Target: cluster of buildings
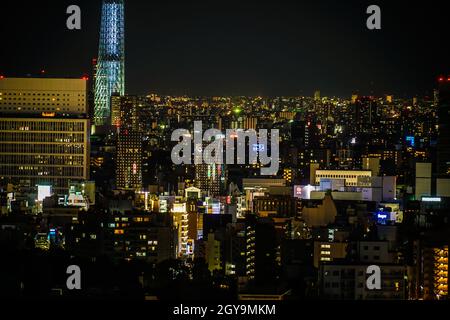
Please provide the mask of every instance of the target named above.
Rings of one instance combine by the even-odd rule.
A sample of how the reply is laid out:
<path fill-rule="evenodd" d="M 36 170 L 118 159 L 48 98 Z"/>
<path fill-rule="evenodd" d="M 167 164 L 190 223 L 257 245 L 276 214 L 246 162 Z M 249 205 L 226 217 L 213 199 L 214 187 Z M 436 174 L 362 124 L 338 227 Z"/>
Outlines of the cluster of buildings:
<path fill-rule="evenodd" d="M 449 117 L 450 81 L 441 77 L 433 97 L 397 99 L 390 95 L 382 97 L 353 96 L 349 99 L 321 97 L 318 91 L 311 97 L 179 97 L 151 94 L 144 96 L 126 95 L 124 91 L 124 54 L 123 1 L 105 1 L 98 58 L 93 71 L 93 95 L 88 77 L 77 79 L 0 77 L 0 241 L 9 241 L 19 252 L 25 248 L 50 253 L 55 249 L 66 251 L 72 256 L 95 259 L 104 255 L 114 263 L 141 261 L 140 281 L 144 295 L 152 295 L 154 273 L 147 270 L 176 259 L 192 279 L 196 264 L 202 264 L 216 287 L 242 299 L 264 298 L 383 299 L 448 299 L 448 249 L 450 237 L 450 166 Z M 260 164 L 174 164 L 171 160 L 171 134 L 175 129 L 186 128 L 194 135 L 194 120 L 216 129 L 279 129 L 280 168 L 275 176 L 260 176 Z M 367 267 L 377 265 L 381 271 L 381 289 L 367 288 Z M 264 150 L 268 145 L 246 143 L 247 150 Z"/>
<path fill-rule="evenodd" d="M 448 214 L 450 191 L 449 165 L 440 131 L 446 124 L 437 115 L 448 106 L 448 82 L 441 84 L 438 101 L 419 101 L 420 107 L 402 100 L 383 101 L 373 98 L 362 107 L 359 102 L 300 97 L 292 100 L 274 99 L 270 107 L 262 98 L 243 98 L 237 107 L 234 101 L 238 98 L 205 98 L 111 95 L 111 123 L 92 126 L 89 108 L 88 81 L 83 79 L 19 78 L 3 77 L 0 81 L 0 91 L 1 227 L 2 232 L 23 234 L 23 244 L 29 237 L 36 249 L 47 251 L 58 248 L 82 257 L 108 256 L 113 261 L 141 261 L 154 266 L 175 258 L 189 268 L 196 261 L 203 261 L 211 275 L 220 275 L 233 282 L 240 297 L 315 297 L 335 299 L 444 299 L 448 297 Z M 192 128 L 193 121 L 204 118 L 212 127 L 261 128 L 268 125 L 280 129 L 280 168 L 277 176 L 260 176 L 258 164 L 243 165 L 209 164 L 176 165 L 170 162 L 170 132 L 180 127 Z M 376 124 L 368 122 L 358 132 L 350 132 L 354 126 L 319 124 L 320 112 L 313 118 L 313 110 L 324 110 L 328 106 L 350 110 L 348 122 L 356 111 L 364 120 L 375 107 L 380 114 Z M 436 124 L 423 131 L 424 123 L 409 124 L 402 111 L 413 109 L 426 110 L 427 120 Z M 371 265 L 380 266 L 382 276 L 381 290 L 370 290 L 366 285 L 366 270 Z M 387 107 L 396 110 L 391 136 L 367 131 L 388 122 L 383 113 Z M 16 216 L 27 216 L 26 223 L 17 221 Z"/>

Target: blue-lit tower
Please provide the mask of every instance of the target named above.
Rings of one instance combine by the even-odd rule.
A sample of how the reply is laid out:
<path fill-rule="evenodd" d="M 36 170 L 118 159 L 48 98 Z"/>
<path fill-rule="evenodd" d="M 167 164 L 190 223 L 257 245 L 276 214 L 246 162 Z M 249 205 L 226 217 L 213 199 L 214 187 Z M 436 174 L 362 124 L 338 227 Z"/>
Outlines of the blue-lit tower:
<path fill-rule="evenodd" d="M 110 124 L 111 108 L 111 96 L 114 92 L 124 96 L 125 86 L 125 50 L 124 15 L 124 0 L 103 0 L 102 8 L 100 34 L 99 49 L 95 81 L 94 114 L 94 125 L 101 125 Z"/>

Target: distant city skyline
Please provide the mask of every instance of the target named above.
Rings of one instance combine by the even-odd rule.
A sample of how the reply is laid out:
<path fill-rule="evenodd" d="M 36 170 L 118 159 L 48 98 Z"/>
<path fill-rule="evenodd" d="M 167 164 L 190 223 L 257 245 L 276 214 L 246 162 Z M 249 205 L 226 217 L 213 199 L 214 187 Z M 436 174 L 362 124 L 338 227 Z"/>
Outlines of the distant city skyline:
<path fill-rule="evenodd" d="M 218 9 L 207 3 L 161 4 L 128 0 L 103 0 L 101 19 L 98 11 L 101 1 L 50 4 L 44 0 L 29 7 L 7 11 L 0 62 L 0 296 L 27 301 L 134 300 L 154 304 L 174 316 L 277 315 L 294 314 L 303 301 L 408 301 L 422 304 L 426 300 L 449 300 L 450 194 L 450 78 L 443 44 L 447 39 L 440 6 L 412 6 L 406 3 L 367 5 L 361 2 L 292 4 L 222 4 Z M 184 301 L 173 308 L 173 301 Z M 285 312 L 290 304 L 294 312 Z"/>
<path fill-rule="evenodd" d="M 443 3 L 415 4 L 406 1 L 378 2 L 382 12 L 382 30 L 369 31 L 366 27 L 366 8 L 370 3 L 366 1 L 353 1 L 338 3 L 328 1 L 275 4 L 261 4 L 253 0 L 245 4 L 235 3 L 224 5 L 205 3 L 188 4 L 184 3 L 160 4 L 127 1 L 125 6 L 127 47 L 127 94 L 154 93 L 176 95 L 245 95 L 254 96 L 311 95 L 318 89 L 323 95 L 346 97 L 356 92 L 365 95 L 393 94 L 399 96 L 431 95 L 440 74 L 448 74 L 449 66 L 444 43 L 447 28 Z M 0 35 L 10 47 L 0 53 L 0 73 L 9 76 L 37 75 L 43 70 L 51 77 L 76 77 L 92 73 L 92 59 L 97 57 L 98 51 L 101 1 L 50 1 L 28 4 L 27 10 L 12 5 L 3 21 L 5 27 L 0 30 Z M 82 27 L 80 31 L 68 30 L 65 25 L 67 5 L 78 4 L 82 12 Z"/>

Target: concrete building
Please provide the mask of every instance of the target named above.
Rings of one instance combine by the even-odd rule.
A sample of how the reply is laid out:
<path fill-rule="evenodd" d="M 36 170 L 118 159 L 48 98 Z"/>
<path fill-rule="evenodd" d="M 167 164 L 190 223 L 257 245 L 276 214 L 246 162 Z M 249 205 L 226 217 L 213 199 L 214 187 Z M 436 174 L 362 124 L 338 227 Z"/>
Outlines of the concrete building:
<path fill-rule="evenodd" d="M 380 158 L 376 157 L 367 157 L 362 159 L 363 165 L 363 169 L 372 171 L 372 175 L 374 176 L 378 176 L 380 171 Z"/>
<path fill-rule="evenodd" d="M 345 186 L 360 186 L 358 183 L 360 178 L 367 177 L 372 177 L 372 170 L 315 170 L 315 184 L 320 185 L 321 178 L 330 179 L 345 179 Z"/>
<path fill-rule="evenodd" d="M 327 195 L 323 198 L 322 204 L 320 204 L 315 207 L 304 207 L 302 210 L 302 216 L 307 225 L 311 227 L 316 227 L 325 226 L 329 224 L 334 222 L 337 214 L 337 209 L 333 200 L 331 196 Z"/>
<path fill-rule="evenodd" d="M 396 253 L 390 251 L 390 245 L 389 241 L 357 241 L 357 253 L 359 257 L 359 261 L 366 263 L 372 262 L 378 264 L 382 264 L 397 263 L 397 257 Z"/>
<path fill-rule="evenodd" d="M 114 108 L 113 113 L 114 117 L 112 121 L 117 128 L 118 133 L 117 140 L 116 185 L 118 189 L 142 189 L 143 135 L 143 131 L 140 125 L 138 108 L 139 104 L 136 96 L 124 96 L 122 97 L 112 96 L 112 104 Z"/>
<path fill-rule="evenodd" d="M 348 244 L 344 242 L 330 242 L 314 241 L 314 252 L 313 259 L 314 267 L 317 268 L 323 263 L 328 263 L 333 261 L 337 259 L 342 259 L 346 258 L 347 254 L 347 248 Z"/>
<path fill-rule="evenodd" d="M 263 188 L 268 190 L 271 187 L 279 186 L 280 187 L 285 187 L 287 182 L 283 179 L 278 179 L 258 178 L 244 178 L 242 183 L 243 185 L 244 190 L 247 189 Z"/>
<path fill-rule="evenodd" d="M 107 254 L 117 260 L 142 260 L 154 264 L 170 259 L 175 259 L 176 243 L 176 231 L 172 225 L 169 215 L 135 211 L 128 211 L 125 213 L 118 213 L 108 214 L 92 212 L 91 214 L 80 214 L 77 220 L 73 221 L 68 227 L 65 234 L 66 244 L 66 248 L 81 256 L 97 256 L 101 254 Z"/>
<path fill-rule="evenodd" d="M 215 270 L 221 270 L 222 268 L 221 251 L 220 245 L 221 247 L 221 242 L 215 239 L 215 234 L 213 233 L 209 233 L 205 242 L 205 256 L 206 262 L 208 266 L 209 271 L 213 272 Z"/>
<path fill-rule="evenodd" d="M 275 227 L 272 219 L 264 218 L 247 217 L 246 222 L 245 237 L 246 235 L 246 276 L 249 281 L 254 281 L 260 284 L 269 283 L 274 280 L 276 276 L 275 272 L 277 263 L 276 260 L 277 249 L 276 232 Z"/>
<path fill-rule="evenodd" d="M 45 116 L 66 116 L 73 115 L 78 116 L 83 114 L 87 114 L 87 90 L 86 85 L 87 79 L 40 78 L 5 78 L 0 79 L 0 112 L 10 114 L 27 116 L 31 114 Z"/>
<path fill-rule="evenodd" d="M 89 145 L 90 123 L 86 116 L 87 112 L 86 97 L 86 80 L 82 79 L 12 78 L 2 78 L 0 82 L 0 155 L 0 177 L 16 185 L 33 190 L 38 184 L 51 185 L 54 193 L 61 194 L 66 194 L 69 186 L 69 180 L 89 180 Z"/>
<path fill-rule="evenodd" d="M 416 163 L 416 168 L 415 191 L 415 196 L 416 200 L 421 200 L 421 196 L 432 196 L 432 163 Z"/>
<path fill-rule="evenodd" d="M 421 275 L 418 284 L 418 297 L 427 300 L 433 300 L 448 299 L 448 287 L 449 283 L 448 270 L 449 265 L 448 260 L 448 245 L 434 246 L 427 245 L 420 248 L 420 252 L 418 268 L 418 274 Z"/>
<path fill-rule="evenodd" d="M 187 254 L 188 248 L 187 248 L 189 236 L 188 237 L 189 227 L 189 222 L 186 202 L 175 202 L 172 207 L 171 213 L 173 217 L 173 223 L 178 232 L 178 244 L 177 255 L 180 257 L 185 257 Z"/>
<path fill-rule="evenodd" d="M 381 275 L 381 289 L 369 290 L 366 284 L 368 275 L 367 270 L 369 264 L 341 264 L 334 263 L 330 264 L 324 264 L 320 266 L 319 275 L 319 289 L 321 296 L 327 299 L 340 300 L 402 300 L 406 298 L 405 280 L 404 278 L 406 271 L 404 266 L 396 265 L 380 265 Z"/>
<path fill-rule="evenodd" d="M 117 149 L 116 174 L 116 183 L 117 189 L 142 189 L 142 161 L 143 157 L 142 152 L 143 148 L 142 147 L 143 137 L 142 133 L 135 131 L 129 131 L 125 129 L 118 134 Z"/>

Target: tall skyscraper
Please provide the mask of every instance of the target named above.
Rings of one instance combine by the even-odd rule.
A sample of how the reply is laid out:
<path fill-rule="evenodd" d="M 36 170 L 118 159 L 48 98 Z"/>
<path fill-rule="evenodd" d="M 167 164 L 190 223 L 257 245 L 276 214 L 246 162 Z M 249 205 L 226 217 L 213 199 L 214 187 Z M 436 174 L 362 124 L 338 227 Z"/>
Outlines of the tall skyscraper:
<path fill-rule="evenodd" d="M 373 134 L 379 131 L 380 112 L 380 108 L 375 100 L 371 97 L 359 97 L 354 104 L 354 120 L 355 124 L 353 128 L 353 131 L 356 137 L 366 134 Z"/>
<path fill-rule="evenodd" d="M 142 124 L 140 120 L 141 116 L 139 110 L 140 112 L 140 100 L 138 96 L 127 95 L 121 96 L 114 94 L 111 99 L 111 111 L 112 109 L 111 117 L 111 125 L 115 126 L 119 128 L 125 128 L 132 129 L 135 131 L 142 131 Z"/>
<path fill-rule="evenodd" d="M 450 78 L 445 78 L 441 77 L 439 80 L 439 87 L 438 110 L 438 123 L 439 131 L 437 149 L 438 170 L 438 174 L 448 176 L 450 175 Z"/>
<path fill-rule="evenodd" d="M 118 189 L 138 189 L 142 188 L 142 170 L 143 148 L 143 134 L 140 125 L 138 110 L 138 100 L 136 96 L 125 96 L 121 97 L 113 96 L 116 118 L 116 123 L 112 123 L 118 127 L 117 146 L 116 175 L 116 184 Z"/>
<path fill-rule="evenodd" d="M 106 125 L 111 123 L 111 96 L 114 92 L 124 96 L 125 90 L 125 43 L 124 20 L 124 0 L 104 0 L 102 7 L 101 27 L 100 32 L 99 50 L 97 62 L 97 69 L 95 82 L 94 115 L 94 125 Z"/>
<path fill-rule="evenodd" d="M 121 129 L 121 130 L 118 136 L 117 149 L 117 160 L 116 183 L 118 189 L 138 189 L 142 188 L 142 142 L 143 140 L 142 133 L 131 129 Z"/>
<path fill-rule="evenodd" d="M 221 188 L 223 190 L 226 179 L 226 166 L 223 164 L 212 164 L 203 163 L 195 165 L 195 186 L 210 196 L 217 196 L 221 194 Z"/>
<path fill-rule="evenodd" d="M 86 79 L 15 78 L 1 78 L 0 86 L 0 177 L 4 182 L 13 184 L 25 190 L 35 190 L 37 185 L 50 185 L 56 194 L 65 194 L 69 187 L 69 180 L 89 180 L 89 121 L 87 117 L 86 90 Z"/>

